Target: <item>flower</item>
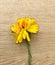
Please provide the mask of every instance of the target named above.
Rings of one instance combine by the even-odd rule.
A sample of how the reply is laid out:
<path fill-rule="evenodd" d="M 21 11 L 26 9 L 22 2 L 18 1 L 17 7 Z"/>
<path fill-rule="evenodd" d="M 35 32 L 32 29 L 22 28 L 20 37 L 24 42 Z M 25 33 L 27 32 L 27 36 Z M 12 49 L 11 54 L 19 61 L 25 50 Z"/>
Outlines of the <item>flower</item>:
<path fill-rule="evenodd" d="M 31 18 L 20 18 L 16 20 L 18 21 L 17 22 L 11 26 L 11 31 L 14 32 L 14 33 L 16 37 L 16 43 L 20 43 L 21 42 L 25 39 L 27 39 L 28 43 L 30 40 L 29 32 L 30 33 L 37 33 L 39 29 L 38 23 L 37 25 L 35 19 Z"/>

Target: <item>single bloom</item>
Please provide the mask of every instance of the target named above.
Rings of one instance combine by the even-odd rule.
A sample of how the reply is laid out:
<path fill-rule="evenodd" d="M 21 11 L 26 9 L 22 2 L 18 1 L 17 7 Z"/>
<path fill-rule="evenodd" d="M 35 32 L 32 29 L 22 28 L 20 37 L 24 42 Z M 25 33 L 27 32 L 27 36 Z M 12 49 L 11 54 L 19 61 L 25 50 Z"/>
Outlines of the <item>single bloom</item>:
<path fill-rule="evenodd" d="M 39 27 L 34 18 L 20 18 L 16 20 L 18 21 L 14 24 L 12 24 L 11 29 L 11 31 L 15 34 L 16 38 L 16 43 L 20 43 L 24 40 L 25 40 L 26 38 L 29 43 L 30 39 L 29 33 L 37 33 L 39 29 Z"/>

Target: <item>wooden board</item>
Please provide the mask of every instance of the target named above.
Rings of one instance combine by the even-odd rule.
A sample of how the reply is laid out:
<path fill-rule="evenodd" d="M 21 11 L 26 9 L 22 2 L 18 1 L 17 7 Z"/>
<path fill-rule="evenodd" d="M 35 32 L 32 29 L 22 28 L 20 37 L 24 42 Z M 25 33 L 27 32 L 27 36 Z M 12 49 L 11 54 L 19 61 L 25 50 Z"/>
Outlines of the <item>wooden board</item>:
<path fill-rule="evenodd" d="M 38 24 L 39 24 L 40 27 L 39 32 L 38 34 L 32 36 L 30 44 L 31 44 L 32 58 L 32 65 L 55 65 L 55 0 L 0 0 L 0 65 L 28 65 L 27 61 L 28 59 L 27 48 L 25 44 L 18 45 L 17 46 L 13 40 L 14 38 L 9 34 L 11 34 L 10 29 L 11 24 L 16 22 L 16 19 L 22 17 L 32 17 L 36 19 Z"/>

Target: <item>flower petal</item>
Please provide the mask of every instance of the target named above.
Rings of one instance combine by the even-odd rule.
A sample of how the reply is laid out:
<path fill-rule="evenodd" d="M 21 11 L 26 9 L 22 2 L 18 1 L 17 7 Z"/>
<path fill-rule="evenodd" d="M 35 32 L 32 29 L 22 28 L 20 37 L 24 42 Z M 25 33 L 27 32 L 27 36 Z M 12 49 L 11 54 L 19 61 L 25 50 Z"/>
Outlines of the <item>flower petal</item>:
<path fill-rule="evenodd" d="M 30 38 L 28 32 L 25 30 L 24 29 L 23 35 L 23 39 L 28 39 L 26 40 L 30 41 Z"/>
<path fill-rule="evenodd" d="M 30 38 L 28 32 L 26 32 L 27 36 L 27 39 L 30 43 Z"/>
<path fill-rule="evenodd" d="M 25 29 L 23 32 L 23 39 L 26 39 L 27 35 L 27 33 Z"/>
<path fill-rule="evenodd" d="M 11 31 L 17 34 L 19 33 L 20 29 L 17 24 L 13 24 L 11 27 Z"/>
<path fill-rule="evenodd" d="M 24 20 L 24 18 L 19 18 L 18 20 L 17 18 L 17 23 L 18 23 L 21 28 L 22 26 L 22 24 Z"/>
<path fill-rule="evenodd" d="M 31 22 L 30 22 L 32 26 L 33 23 L 37 23 L 36 22 L 34 18 L 31 18 Z"/>
<path fill-rule="evenodd" d="M 39 32 L 38 31 L 39 26 L 36 24 L 33 25 L 29 27 L 31 28 L 28 28 L 28 32 L 35 33 Z"/>
<path fill-rule="evenodd" d="M 17 42 L 21 43 L 23 39 L 22 33 L 21 31 L 16 40 L 16 43 L 19 43 Z"/>
<path fill-rule="evenodd" d="M 27 24 L 26 30 L 28 28 L 35 23 L 36 23 L 35 19 L 31 18 L 25 18 L 25 21 Z"/>

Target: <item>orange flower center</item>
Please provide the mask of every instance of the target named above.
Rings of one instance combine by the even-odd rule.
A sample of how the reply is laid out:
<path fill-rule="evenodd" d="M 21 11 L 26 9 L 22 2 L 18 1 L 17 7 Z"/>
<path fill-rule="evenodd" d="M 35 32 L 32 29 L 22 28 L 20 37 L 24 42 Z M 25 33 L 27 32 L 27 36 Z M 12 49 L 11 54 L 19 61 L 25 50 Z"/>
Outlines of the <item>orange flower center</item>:
<path fill-rule="evenodd" d="M 25 22 L 23 20 L 22 27 L 23 28 L 25 28 Z"/>
<path fill-rule="evenodd" d="M 28 26 L 28 24 L 27 23 L 23 21 L 21 25 L 20 24 L 19 22 L 18 25 L 19 31 L 20 31 Z"/>

